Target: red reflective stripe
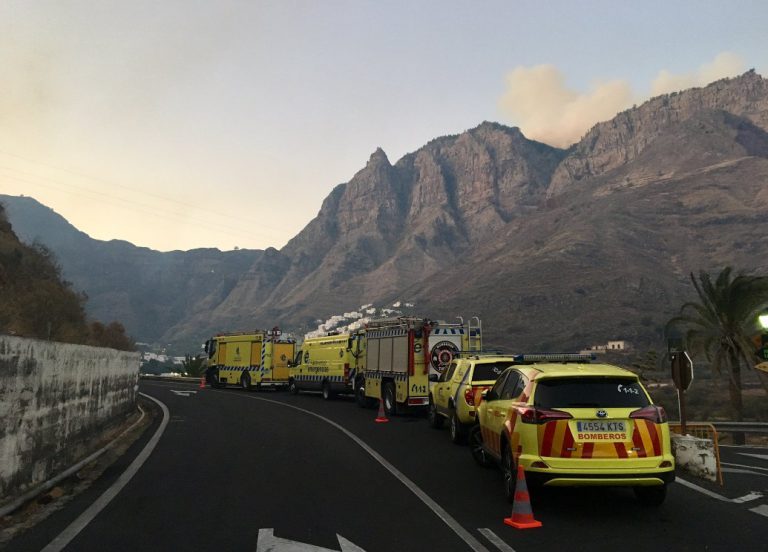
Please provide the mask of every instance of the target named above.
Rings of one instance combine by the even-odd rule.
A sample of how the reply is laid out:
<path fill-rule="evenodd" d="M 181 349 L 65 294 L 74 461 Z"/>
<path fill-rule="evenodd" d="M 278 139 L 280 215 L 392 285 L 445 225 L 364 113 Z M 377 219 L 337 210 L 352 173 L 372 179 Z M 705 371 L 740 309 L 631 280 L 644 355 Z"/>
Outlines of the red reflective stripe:
<path fill-rule="evenodd" d="M 582 458 L 592 458 L 592 456 L 594 448 L 594 443 L 589 442 L 584 444 L 582 452 Z"/>
<path fill-rule="evenodd" d="M 646 426 L 648 429 L 650 438 L 653 445 L 654 456 L 661 456 L 661 447 L 658 433 L 656 428 L 656 424 L 651 422 L 646 422 Z"/>
<path fill-rule="evenodd" d="M 544 429 L 544 433 L 542 445 L 542 449 L 540 452 L 540 456 L 551 456 L 551 454 L 553 439 L 556 427 L 558 422 L 554 421 L 546 424 Z"/>
<path fill-rule="evenodd" d="M 625 443 L 621 443 L 617 442 L 613 444 L 615 448 L 617 453 L 620 458 L 627 458 L 628 456 L 626 448 L 624 444 Z"/>
<path fill-rule="evenodd" d="M 640 427 L 644 420 L 635 420 L 635 427 L 633 432 L 633 436 L 632 440 L 637 453 L 637 457 L 643 458 L 647 456 L 640 433 Z"/>
<path fill-rule="evenodd" d="M 572 453 L 569 449 L 573 448 L 574 443 L 574 439 L 569 427 L 566 421 L 566 428 L 561 451 L 561 457 L 566 458 L 570 458 Z"/>

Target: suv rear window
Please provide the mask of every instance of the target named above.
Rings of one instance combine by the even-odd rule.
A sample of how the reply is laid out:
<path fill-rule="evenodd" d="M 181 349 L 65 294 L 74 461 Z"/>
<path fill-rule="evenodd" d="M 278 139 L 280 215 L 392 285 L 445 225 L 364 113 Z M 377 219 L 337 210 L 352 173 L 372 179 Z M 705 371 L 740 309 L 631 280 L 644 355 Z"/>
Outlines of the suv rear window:
<path fill-rule="evenodd" d="M 540 380 L 536 388 L 534 399 L 534 406 L 544 408 L 562 408 L 595 407 L 599 408 L 622 407 L 643 407 L 650 404 L 646 394 L 638 382 L 627 378 L 582 377 L 578 378 L 556 378 Z"/>
<path fill-rule="evenodd" d="M 472 377 L 472 382 L 481 381 L 495 381 L 507 367 L 512 366 L 513 362 L 508 362 L 482 363 L 475 364 Z"/>

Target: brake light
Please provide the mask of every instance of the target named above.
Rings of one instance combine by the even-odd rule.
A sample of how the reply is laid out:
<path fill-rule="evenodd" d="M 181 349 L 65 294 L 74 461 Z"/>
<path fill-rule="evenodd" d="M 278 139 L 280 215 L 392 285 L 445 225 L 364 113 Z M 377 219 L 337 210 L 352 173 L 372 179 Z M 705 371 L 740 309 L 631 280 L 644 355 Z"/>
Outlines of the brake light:
<path fill-rule="evenodd" d="M 630 413 L 629 417 L 633 419 L 643 419 L 658 424 L 667 422 L 667 416 L 663 407 L 655 405 L 649 405 L 640 409 Z"/>
<path fill-rule="evenodd" d="M 347 380 L 348 380 L 349 376 L 349 363 L 344 363 L 344 379 Z"/>
<path fill-rule="evenodd" d="M 572 415 L 566 412 L 557 410 L 539 409 L 531 407 L 526 407 L 517 409 L 523 423 L 540 424 L 555 420 L 571 419 Z"/>

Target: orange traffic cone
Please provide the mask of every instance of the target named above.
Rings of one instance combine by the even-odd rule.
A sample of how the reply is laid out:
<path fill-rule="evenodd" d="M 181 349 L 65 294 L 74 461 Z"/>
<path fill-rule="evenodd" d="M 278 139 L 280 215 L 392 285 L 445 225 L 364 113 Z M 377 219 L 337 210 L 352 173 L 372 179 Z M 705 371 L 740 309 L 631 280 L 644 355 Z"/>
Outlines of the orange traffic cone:
<path fill-rule="evenodd" d="M 200 389 L 205 389 L 206 385 L 206 379 L 204 374 L 201 378 L 201 380 L 199 386 Z"/>
<path fill-rule="evenodd" d="M 512 512 L 511 517 L 504 519 L 504 523 L 510 526 L 520 529 L 524 529 L 541 527 L 542 523 L 534 519 L 530 501 L 530 497 L 527 488 L 524 472 L 522 465 L 518 465 L 518 471 Z"/>
<path fill-rule="evenodd" d="M 377 417 L 374 422 L 380 423 L 384 423 L 389 422 L 389 420 L 386 416 L 386 414 L 384 408 L 383 400 L 381 398 Z"/>

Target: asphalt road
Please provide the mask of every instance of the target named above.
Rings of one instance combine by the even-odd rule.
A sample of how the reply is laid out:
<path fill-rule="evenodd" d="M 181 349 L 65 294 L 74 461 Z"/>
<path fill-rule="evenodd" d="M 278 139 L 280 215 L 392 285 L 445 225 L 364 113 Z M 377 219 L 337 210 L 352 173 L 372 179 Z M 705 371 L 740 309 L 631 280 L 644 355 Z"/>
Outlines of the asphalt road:
<path fill-rule="evenodd" d="M 768 492 L 768 449 L 723 448 L 727 487 L 706 486 L 710 494 L 676 483 L 670 488 L 667 501 L 659 509 L 641 507 L 628 489 L 545 489 L 532 493 L 534 515 L 544 527 L 520 532 L 502 523 L 512 510 L 502 496 L 500 472 L 475 466 L 467 448 L 451 444 L 445 430 L 431 430 L 423 417 L 396 417 L 386 424 L 373 423 L 377 412 L 358 408 L 350 398 L 326 402 L 316 395 L 201 389 L 185 383 L 142 382 L 141 390 L 168 405 L 171 418 L 154 452 L 120 493 L 69 543 L 65 550 L 173 550 L 294 551 L 327 549 L 351 551 L 470 550 L 508 551 L 615 550 L 768 550 L 768 499 L 758 495 L 738 503 L 732 500 Z M 7 550 L 42 550 L 119 477 L 155 431 L 154 426 L 88 491 L 9 544 Z M 184 396 L 173 391 L 197 391 Z"/>

